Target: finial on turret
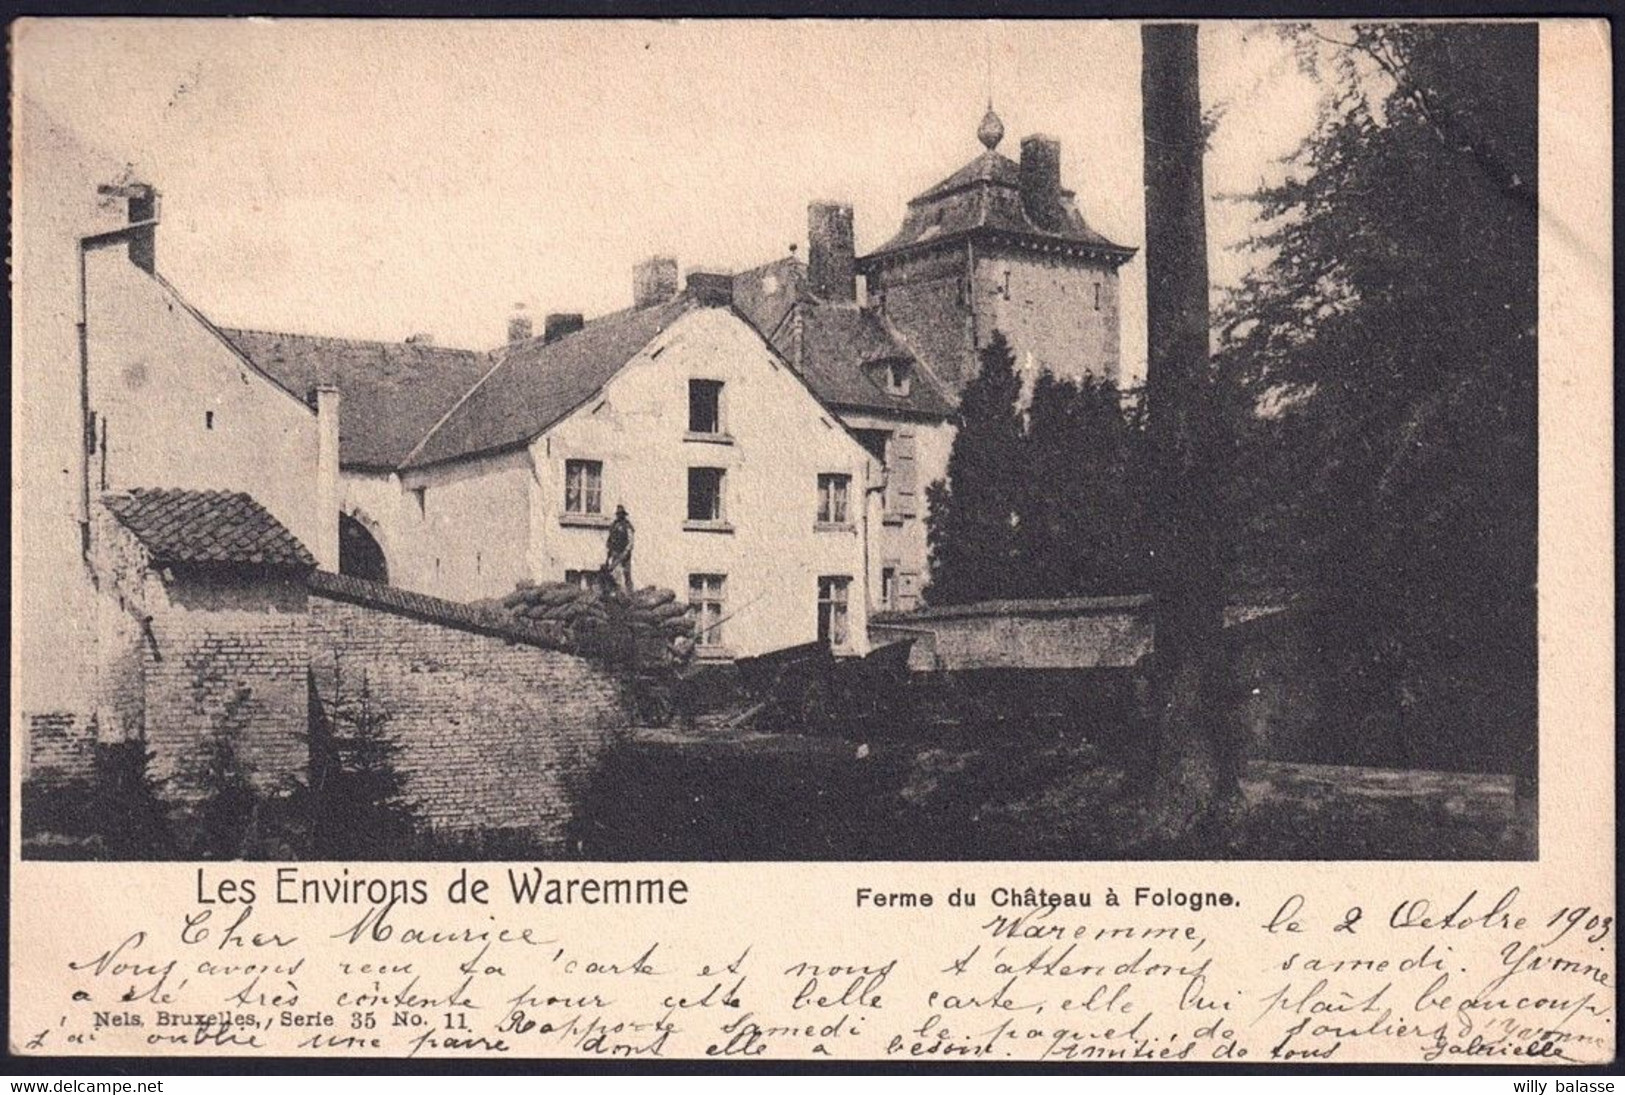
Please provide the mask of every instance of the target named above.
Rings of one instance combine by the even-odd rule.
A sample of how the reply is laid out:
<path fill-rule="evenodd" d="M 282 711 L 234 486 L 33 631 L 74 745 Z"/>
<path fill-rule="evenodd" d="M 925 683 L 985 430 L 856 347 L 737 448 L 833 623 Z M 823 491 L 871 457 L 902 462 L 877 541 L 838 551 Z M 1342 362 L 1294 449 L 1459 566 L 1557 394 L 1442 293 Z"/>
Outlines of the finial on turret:
<path fill-rule="evenodd" d="M 1005 131 L 1002 121 L 993 109 L 991 101 L 989 101 L 988 109 L 977 130 L 977 136 L 981 143 L 990 151 L 994 150 L 1001 141 Z"/>

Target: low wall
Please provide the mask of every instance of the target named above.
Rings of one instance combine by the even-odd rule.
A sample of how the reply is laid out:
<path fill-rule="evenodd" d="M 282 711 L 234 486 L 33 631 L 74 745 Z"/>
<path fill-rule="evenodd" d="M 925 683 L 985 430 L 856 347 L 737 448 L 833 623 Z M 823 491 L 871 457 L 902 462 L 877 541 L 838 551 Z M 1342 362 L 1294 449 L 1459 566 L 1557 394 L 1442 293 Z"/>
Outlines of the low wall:
<path fill-rule="evenodd" d="M 580 793 L 605 749 L 630 722 L 620 680 L 610 669 L 559 649 L 547 633 L 499 622 L 466 606 L 355 579 L 320 572 L 310 581 L 311 664 L 320 696 L 354 695 L 363 684 L 388 718 L 388 732 L 403 746 L 398 762 L 408 778 L 407 793 L 426 822 L 439 831 L 522 831 L 528 839 L 565 852 Z"/>
<path fill-rule="evenodd" d="M 308 701 L 304 676 L 308 661 L 307 595 L 300 576 L 264 577 L 250 583 L 237 576 L 214 579 L 205 575 L 178 575 L 164 584 L 163 605 L 152 604 L 151 642 L 141 642 L 144 737 L 152 756 L 150 774 L 169 783 L 172 793 L 183 798 L 202 793 L 209 781 L 207 741 L 216 733 L 230 740 L 249 780 L 265 791 L 286 785 L 290 776 L 303 772 L 309 755 L 305 741 Z"/>

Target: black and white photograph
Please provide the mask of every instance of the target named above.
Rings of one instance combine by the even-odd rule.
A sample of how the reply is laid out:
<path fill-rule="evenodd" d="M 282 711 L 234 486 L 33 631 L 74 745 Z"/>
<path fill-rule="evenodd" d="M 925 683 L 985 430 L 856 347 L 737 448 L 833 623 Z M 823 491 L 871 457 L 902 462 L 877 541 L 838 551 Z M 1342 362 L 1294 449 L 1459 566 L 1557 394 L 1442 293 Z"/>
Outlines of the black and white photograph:
<path fill-rule="evenodd" d="M 1208 23 L 525 23 L 36 20 L 13 28 L 13 695 L 24 860 L 1120 861 L 1124 860 L 1538 860 L 1537 582 L 1540 31 L 1534 22 Z"/>
<path fill-rule="evenodd" d="M 1607 1095 L 1564 1076 L 1616 1067 L 1612 27 L 1605 18 L 1030 18 L 990 17 L 577 18 L 27 17 L 11 22 L 11 716 L 5 1063 L 38 1090 L 164 1095 L 286 1084 L 402 1095 L 453 1076 L 533 1091 L 535 1073 L 950 1073 L 1062 1071 L 1248 1084 L 1387 1067 L 1417 1088 L 1459 1071 L 1492 1095 Z"/>

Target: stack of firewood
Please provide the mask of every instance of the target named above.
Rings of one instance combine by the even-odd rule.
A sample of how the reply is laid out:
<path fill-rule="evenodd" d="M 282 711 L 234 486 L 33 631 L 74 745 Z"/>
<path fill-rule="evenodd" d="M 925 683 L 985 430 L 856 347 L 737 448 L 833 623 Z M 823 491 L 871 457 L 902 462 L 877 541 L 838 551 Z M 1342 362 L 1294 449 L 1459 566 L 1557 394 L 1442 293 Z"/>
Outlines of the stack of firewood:
<path fill-rule="evenodd" d="M 646 667 L 687 663 L 695 652 L 694 619 L 690 606 L 677 601 L 674 591 L 650 586 L 627 595 L 617 591 L 604 592 L 564 582 L 524 583 L 489 607 L 547 630 L 558 629 L 578 652 L 624 659 Z"/>

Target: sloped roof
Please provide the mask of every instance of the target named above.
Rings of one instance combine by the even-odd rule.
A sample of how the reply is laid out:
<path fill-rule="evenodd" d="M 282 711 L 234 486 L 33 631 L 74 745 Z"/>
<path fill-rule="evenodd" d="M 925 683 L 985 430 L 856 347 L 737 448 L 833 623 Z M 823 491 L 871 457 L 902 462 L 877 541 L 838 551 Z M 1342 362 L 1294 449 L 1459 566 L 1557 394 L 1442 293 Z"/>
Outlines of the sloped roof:
<path fill-rule="evenodd" d="M 886 413 L 910 413 L 946 418 L 954 405 L 931 374 L 877 313 L 852 304 L 824 302 L 808 288 L 805 264 L 790 256 L 734 275 L 734 304 L 803 378 L 820 399 L 834 407 L 858 408 Z M 885 391 L 881 363 L 903 359 L 913 366 L 914 379 L 908 396 L 898 396 Z"/>
<path fill-rule="evenodd" d="M 1072 191 L 1061 190 L 1060 226 L 1052 229 L 1040 226 L 1029 214 L 1022 199 L 1019 164 L 991 149 L 981 154 L 959 170 L 911 200 L 902 226 L 896 235 L 859 263 L 901 251 L 982 235 L 998 235 L 1042 242 L 1061 242 L 1096 250 L 1108 261 L 1125 262 L 1136 250 L 1110 241 L 1091 228 L 1082 217 Z"/>
<path fill-rule="evenodd" d="M 797 311 L 801 328 L 799 367 L 810 386 L 830 405 L 945 417 L 952 413 L 953 405 L 932 376 L 874 312 L 854 307 L 804 302 Z M 886 390 L 883 362 L 906 359 L 913 368 L 908 395 L 893 395 Z"/>
<path fill-rule="evenodd" d="M 662 331 L 696 304 L 682 296 L 669 303 L 615 313 L 587 323 L 581 330 L 550 343 L 538 337 L 500 351 L 495 366 L 454 405 L 403 461 L 404 467 L 421 467 L 464 457 L 503 450 L 525 444 L 577 409 Z"/>
<path fill-rule="evenodd" d="M 733 305 L 770 340 L 774 340 L 785 320 L 799 302 L 810 299 L 806 264 L 794 256 L 790 255 L 735 274 L 733 278 Z M 775 348 L 794 363 L 795 357 L 775 342 Z"/>
<path fill-rule="evenodd" d="M 315 558 L 295 536 L 246 492 L 140 488 L 103 498 L 108 511 L 144 545 L 155 565 L 253 565 L 276 569 L 309 570 L 316 566 Z"/>
<path fill-rule="evenodd" d="M 292 392 L 305 393 L 322 381 L 336 383 L 343 397 L 340 419 L 340 462 L 345 467 L 395 469 L 451 407 L 487 373 L 495 362 L 491 354 L 414 342 L 392 343 L 226 328 L 221 333 L 249 360 Z"/>

